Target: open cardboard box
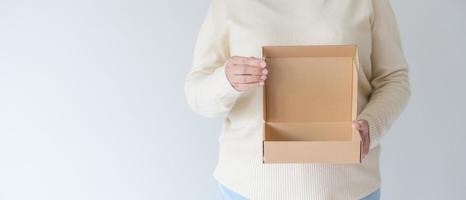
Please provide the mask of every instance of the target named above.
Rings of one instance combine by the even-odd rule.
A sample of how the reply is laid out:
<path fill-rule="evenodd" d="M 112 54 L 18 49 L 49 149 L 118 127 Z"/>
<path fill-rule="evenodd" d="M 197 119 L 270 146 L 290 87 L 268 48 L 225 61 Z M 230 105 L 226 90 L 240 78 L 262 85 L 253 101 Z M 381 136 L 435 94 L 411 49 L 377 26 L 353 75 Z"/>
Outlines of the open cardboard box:
<path fill-rule="evenodd" d="M 269 73 L 263 90 L 264 104 L 263 163 L 322 163 L 345 164 L 361 162 L 361 139 L 358 131 L 352 127 L 352 121 L 356 119 L 357 113 L 357 77 L 358 63 L 357 47 L 353 45 L 319 45 L 315 46 L 263 46 L 262 51 Z"/>

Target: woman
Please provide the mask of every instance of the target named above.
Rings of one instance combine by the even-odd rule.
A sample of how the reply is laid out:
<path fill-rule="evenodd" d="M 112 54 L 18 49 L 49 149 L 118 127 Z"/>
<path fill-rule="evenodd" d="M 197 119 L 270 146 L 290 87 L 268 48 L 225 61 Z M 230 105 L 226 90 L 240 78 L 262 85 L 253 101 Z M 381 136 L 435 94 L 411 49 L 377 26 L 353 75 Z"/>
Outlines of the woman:
<path fill-rule="evenodd" d="M 187 98 L 191 108 L 199 114 L 210 117 L 225 116 L 223 129 L 219 139 L 220 145 L 219 159 L 214 175 L 220 186 L 223 199 L 254 199 L 275 200 L 314 199 L 318 200 L 361 199 L 379 199 L 380 187 L 379 159 L 380 149 L 379 141 L 403 109 L 410 95 L 408 67 L 402 52 L 399 35 L 393 11 L 388 0 L 250 0 L 214 0 L 209 8 L 208 13 L 199 33 L 194 56 L 194 68 L 187 78 L 185 87 Z M 359 48 L 359 56 L 360 62 L 358 90 L 358 120 L 352 124 L 360 133 L 363 140 L 363 150 L 364 158 L 361 164 L 355 165 L 309 164 L 262 164 L 262 86 L 267 76 L 267 65 L 261 58 L 261 47 L 271 45 L 310 45 L 312 44 L 357 44 Z"/>

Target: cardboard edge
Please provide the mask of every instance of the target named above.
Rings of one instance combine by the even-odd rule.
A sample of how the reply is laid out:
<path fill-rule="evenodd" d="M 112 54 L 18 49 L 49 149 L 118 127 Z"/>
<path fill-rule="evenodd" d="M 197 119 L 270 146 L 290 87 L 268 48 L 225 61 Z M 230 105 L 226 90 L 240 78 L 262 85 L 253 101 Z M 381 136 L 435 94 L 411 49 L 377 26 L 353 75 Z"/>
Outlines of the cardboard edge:
<path fill-rule="evenodd" d="M 354 141 L 341 142 L 343 141 L 324 142 L 326 147 L 322 147 L 323 143 L 318 141 L 314 142 L 319 146 L 312 146 L 312 148 L 308 149 L 307 153 L 310 153 L 305 155 L 303 154 L 284 157 L 282 156 L 277 156 L 273 149 L 279 149 L 283 150 L 283 148 L 290 150 L 290 148 L 294 149 L 293 152 L 308 145 L 312 145 L 313 141 L 307 141 L 293 142 L 293 145 L 287 144 L 289 142 L 283 141 L 269 141 L 263 144 L 269 147 L 268 149 L 273 151 L 268 155 L 266 151 L 266 157 L 270 157 L 262 162 L 265 164 L 303 163 L 326 164 L 361 164 L 361 159 L 360 152 L 346 152 L 346 159 L 341 159 L 341 154 L 334 152 L 329 155 L 325 159 L 319 158 L 320 161 L 314 162 L 315 161 L 310 162 L 309 160 L 314 160 L 321 156 L 312 152 L 324 151 L 328 148 L 332 148 L 332 146 L 337 145 L 340 147 L 343 145 L 347 148 L 351 148 L 351 146 L 358 145 L 358 147 L 361 143 Z"/>
<path fill-rule="evenodd" d="M 267 112 L 266 114 L 267 108 L 267 99 L 266 97 L 267 83 L 269 81 L 265 80 L 262 89 L 262 94 L 263 100 L 262 98 L 263 103 L 263 107 L 262 105 L 263 110 L 262 114 L 263 116 L 263 120 L 264 122 L 267 121 Z M 266 62 L 267 62 L 266 57 L 265 51 L 265 47 L 262 47 L 262 59 Z"/>
<path fill-rule="evenodd" d="M 360 67 L 359 56 L 359 49 L 357 45 L 355 45 L 355 55 L 353 58 L 353 83 L 353 87 L 352 96 L 353 94 L 352 103 L 353 115 L 352 117 L 353 121 L 357 119 L 358 105 L 357 106 L 358 96 L 358 76 Z M 359 152 L 360 151 L 359 160 L 360 164 L 362 161 L 362 154 L 363 146 L 362 139 L 359 133 L 359 131 L 355 130 L 360 144 Z"/>
<path fill-rule="evenodd" d="M 352 120 L 353 121 L 357 119 L 357 106 L 358 88 L 358 74 L 359 66 L 358 53 L 358 49 L 356 45 L 356 50 L 355 55 L 353 58 L 352 77 L 352 118 L 351 116 Z"/>
<path fill-rule="evenodd" d="M 357 52 L 358 48 L 356 44 L 336 44 L 330 45 L 320 44 L 318 45 L 274 45 L 262 46 L 263 54 L 268 52 L 271 54 L 277 54 L 277 53 L 286 57 L 302 57 L 302 53 L 297 53 L 289 48 L 297 49 L 296 48 L 302 51 L 313 51 L 319 57 L 328 57 L 326 56 L 335 57 L 354 57 Z M 336 53 L 331 50 L 334 48 L 344 48 L 343 52 Z"/>
<path fill-rule="evenodd" d="M 266 143 L 265 136 L 265 132 L 266 126 L 265 122 L 263 122 L 263 126 L 262 137 L 263 137 L 262 142 L 262 163 L 264 164 L 266 163 L 265 150 L 265 141 Z"/>
<path fill-rule="evenodd" d="M 267 80 L 265 80 L 262 89 L 262 99 L 263 103 L 262 110 L 263 108 L 262 117 L 262 124 L 263 128 L 262 133 L 262 163 L 264 164 L 266 163 L 265 152 L 265 145 L 266 139 L 265 135 L 266 131 L 266 104 L 266 94 Z M 263 45 L 262 50 L 262 61 L 263 59 L 266 63 L 267 62 L 266 60 L 265 49 Z"/>
<path fill-rule="evenodd" d="M 362 152 L 363 146 L 362 139 L 360 135 L 359 131 L 353 128 L 352 134 L 353 134 L 352 140 L 356 142 L 359 142 L 359 163 L 363 162 L 362 161 Z"/>

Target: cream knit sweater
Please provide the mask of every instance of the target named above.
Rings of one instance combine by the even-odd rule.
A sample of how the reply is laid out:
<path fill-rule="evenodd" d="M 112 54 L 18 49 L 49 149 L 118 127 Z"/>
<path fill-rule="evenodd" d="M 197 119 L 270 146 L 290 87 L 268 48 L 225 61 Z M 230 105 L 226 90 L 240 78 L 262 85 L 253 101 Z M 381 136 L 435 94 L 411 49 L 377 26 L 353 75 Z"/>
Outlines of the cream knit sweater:
<path fill-rule="evenodd" d="M 190 107 L 199 114 L 210 117 L 225 117 L 222 132 L 219 139 L 220 144 L 219 159 L 214 176 L 219 182 L 234 191 L 250 199 L 257 200 L 357 200 L 380 187 L 379 160 L 380 140 L 403 109 L 410 95 L 408 67 L 402 52 L 398 30 L 394 14 L 388 0 L 213 0 L 199 34 L 194 55 L 194 68 L 187 78 L 185 88 L 186 94 Z M 307 164 L 262 164 L 262 87 L 239 93 L 231 87 L 225 76 L 224 63 L 231 56 L 248 56 L 261 57 L 261 47 L 268 45 L 310 45 L 312 44 L 357 44 L 359 48 L 360 64 L 358 91 L 358 119 L 367 119 L 370 127 L 371 151 L 361 164 L 353 165 Z"/>

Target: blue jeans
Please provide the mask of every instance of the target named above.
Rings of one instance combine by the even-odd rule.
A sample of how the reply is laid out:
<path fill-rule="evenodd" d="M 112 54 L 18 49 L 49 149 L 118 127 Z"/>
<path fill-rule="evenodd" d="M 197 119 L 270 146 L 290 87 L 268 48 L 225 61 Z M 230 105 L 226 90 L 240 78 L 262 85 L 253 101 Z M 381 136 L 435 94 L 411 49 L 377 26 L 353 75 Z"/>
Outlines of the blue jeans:
<path fill-rule="evenodd" d="M 220 199 L 223 200 L 247 200 L 246 198 L 230 190 L 224 186 L 220 184 L 219 185 Z M 380 200 L 380 188 L 375 191 L 367 196 L 361 199 L 362 200 Z"/>

